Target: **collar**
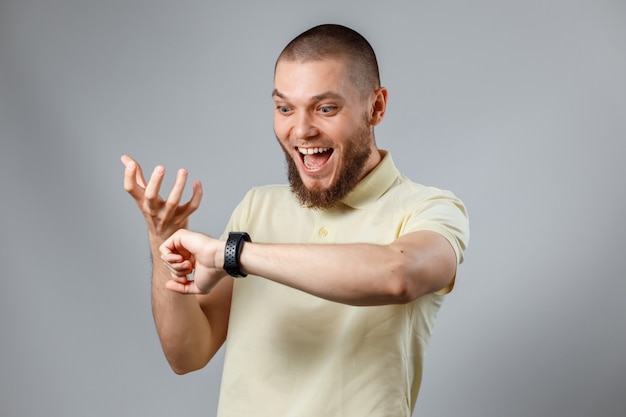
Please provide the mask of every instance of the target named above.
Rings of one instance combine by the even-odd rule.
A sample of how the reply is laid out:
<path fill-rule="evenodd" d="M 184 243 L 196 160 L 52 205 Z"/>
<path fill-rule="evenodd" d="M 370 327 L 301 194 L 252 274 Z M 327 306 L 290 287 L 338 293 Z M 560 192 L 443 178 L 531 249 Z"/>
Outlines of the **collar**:
<path fill-rule="evenodd" d="M 379 150 L 382 158 L 379 164 L 361 180 L 349 194 L 340 201 L 345 204 L 353 208 L 358 209 L 364 208 L 369 204 L 379 199 L 389 188 L 400 175 L 389 153 L 384 150 Z"/>

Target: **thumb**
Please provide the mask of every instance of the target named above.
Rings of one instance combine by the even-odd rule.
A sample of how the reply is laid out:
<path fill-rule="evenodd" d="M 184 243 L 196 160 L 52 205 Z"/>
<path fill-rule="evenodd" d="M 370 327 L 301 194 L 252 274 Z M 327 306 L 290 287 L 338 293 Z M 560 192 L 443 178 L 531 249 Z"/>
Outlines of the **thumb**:
<path fill-rule="evenodd" d="M 188 280 L 184 283 L 178 281 L 172 280 L 168 280 L 165 285 L 166 289 L 182 294 L 202 294 L 202 292 L 195 284 L 194 280 Z"/>

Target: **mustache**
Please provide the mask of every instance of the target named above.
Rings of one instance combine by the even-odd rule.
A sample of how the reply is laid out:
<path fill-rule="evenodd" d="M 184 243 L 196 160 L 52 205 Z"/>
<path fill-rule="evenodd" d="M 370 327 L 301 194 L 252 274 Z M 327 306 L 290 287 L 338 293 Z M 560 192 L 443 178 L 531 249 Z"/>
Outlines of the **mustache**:
<path fill-rule="evenodd" d="M 314 209 L 330 209 L 334 207 L 353 190 L 360 180 L 366 163 L 372 153 L 373 132 L 368 123 L 347 140 L 344 153 L 339 157 L 340 171 L 334 183 L 328 189 L 316 188 L 308 188 L 304 183 L 300 175 L 297 164 L 289 151 L 281 141 L 279 137 L 275 134 L 276 139 L 285 155 L 285 161 L 290 189 L 302 206 Z"/>

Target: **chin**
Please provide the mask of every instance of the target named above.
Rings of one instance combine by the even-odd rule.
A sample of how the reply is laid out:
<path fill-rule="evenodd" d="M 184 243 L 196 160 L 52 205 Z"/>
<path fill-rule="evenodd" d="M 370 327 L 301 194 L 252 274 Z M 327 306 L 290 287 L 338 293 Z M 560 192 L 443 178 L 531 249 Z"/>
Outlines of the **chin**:
<path fill-rule="evenodd" d="M 323 192 L 329 190 L 332 186 L 334 182 L 334 175 L 327 176 L 323 177 L 316 177 L 306 172 L 300 171 L 300 178 L 303 185 L 305 186 L 307 190 L 315 192 Z"/>

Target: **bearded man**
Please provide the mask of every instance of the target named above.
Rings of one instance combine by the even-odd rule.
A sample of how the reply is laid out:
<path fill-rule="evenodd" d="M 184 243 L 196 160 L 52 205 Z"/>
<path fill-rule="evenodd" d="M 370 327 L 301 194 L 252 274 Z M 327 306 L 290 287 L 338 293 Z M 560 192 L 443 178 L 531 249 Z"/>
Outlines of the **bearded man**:
<path fill-rule="evenodd" d="M 186 230 L 189 215 L 199 207 L 203 189 L 196 181 L 190 201 L 180 204 L 188 173 L 180 170 L 167 200 L 158 197 L 165 170 L 157 166 L 147 184 L 137 162 L 125 155 L 125 189 L 132 195 L 146 219 L 154 262 L 152 286 L 154 319 L 163 349 L 174 372 L 181 374 L 202 368 L 227 341 L 218 416 L 411 416 L 421 382 L 423 360 L 439 307 L 452 288 L 470 236 L 466 208 L 452 193 L 414 183 L 397 171 L 389 152 L 377 148 L 373 129 L 384 119 L 388 93 L 380 84 L 377 60 L 369 43 L 359 33 L 340 25 L 320 25 L 301 34 L 287 45 L 276 61 L 273 90 L 275 135 L 286 157 L 289 185 L 254 187 L 233 212 L 221 240 Z"/>

